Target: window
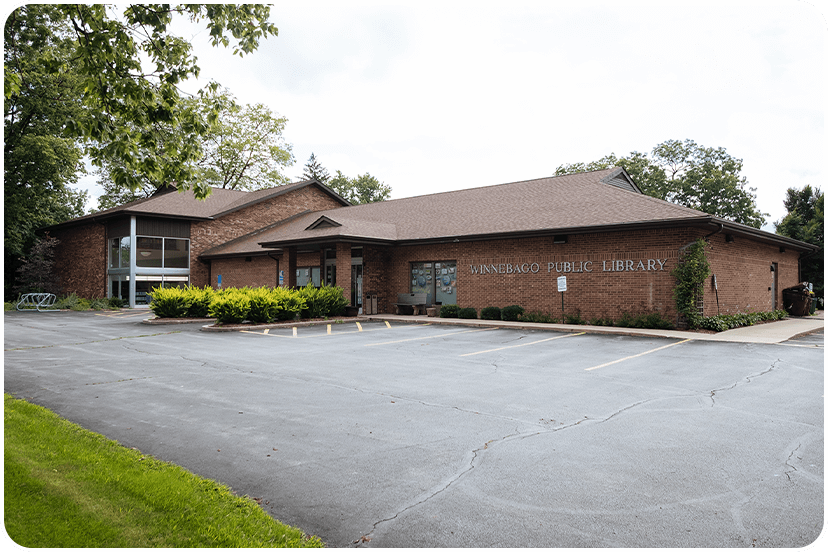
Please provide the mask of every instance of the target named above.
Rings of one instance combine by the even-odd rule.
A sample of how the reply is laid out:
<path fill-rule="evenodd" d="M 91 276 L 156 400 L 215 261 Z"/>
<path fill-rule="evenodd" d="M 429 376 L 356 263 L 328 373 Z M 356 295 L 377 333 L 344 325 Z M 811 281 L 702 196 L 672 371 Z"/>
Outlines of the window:
<path fill-rule="evenodd" d="M 189 240 L 177 238 L 145 237 L 140 235 L 136 240 L 136 266 L 141 267 L 166 268 L 189 268 Z"/>
<path fill-rule="evenodd" d="M 109 268 L 129 268 L 130 246 L 130 236 L 125 237 L 117 238 L 113 238 L 109 240 L 110 245 L 109 250 Z"/>
<path fill-rule="evenodd" d="M 296 283 L 297 287 L 303 287 L 310 283 L 315 287 L 320 287 L 320 267 L 299 267 L 296 272 Z"/>
<path fill-rule="evenodd" d="M 426 304 L 456 304 L 457 283 L 456 278 L 456 261 L 438 261 L 434 262 L 417 262 L 411 263 L 411 280 L 410 293 L 427 293 Z"/>

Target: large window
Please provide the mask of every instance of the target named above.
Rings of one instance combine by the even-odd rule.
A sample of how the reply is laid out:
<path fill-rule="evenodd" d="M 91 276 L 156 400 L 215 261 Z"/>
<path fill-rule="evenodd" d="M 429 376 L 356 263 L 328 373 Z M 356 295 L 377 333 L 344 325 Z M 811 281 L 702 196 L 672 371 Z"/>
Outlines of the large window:
<path fill-rule="evenodd" d="M 456 261 L 438 261 L 434 262 L 417 262 L 411 263 L 411 284 L 410 289 L 411 293 L 427 293 L 426 303 L 431 304 L 437 303 L 444 304 L 456 304 L 457 283 L 456 278 Z"/>
<path fill-rule="evenodd" d="M 141 267 L 168 268 L 189 268 L 189 239 L 138 236 L 136 240 L 136 266 Z"/>
<path fill-rule="evenodd" d="M 297 287 L 303 287 L 310 283 L 315 287 L 320 287 L 320 267 L 298 267 L 296 273 L 296 283 Z"/>
<path fill-rule="evenodd" d="M 130 236 L 114 238 L 109 239 L 109 268 L 129 268 L 130 248 Z"/>

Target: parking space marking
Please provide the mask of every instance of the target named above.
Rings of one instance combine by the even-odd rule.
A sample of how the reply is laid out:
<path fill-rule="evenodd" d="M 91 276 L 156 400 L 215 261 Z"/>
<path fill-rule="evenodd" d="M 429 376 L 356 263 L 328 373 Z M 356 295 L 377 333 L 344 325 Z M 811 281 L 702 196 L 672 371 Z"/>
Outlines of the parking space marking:
<path fill-rule="evenodd" d="M 585 371 L 589 371 L 605 367 L 628 360 L 646 355 L 655 352 L 677 345 L 693 340 L 691 339 L 686 339 L 681 341 L 662 346 L 654 349 L 637 354 L 626 357 L 606 363 L 588 368 L 585 369 Z"/>
<path fill-rule="evenodd" d="M 97 316 L 109 317 L 114 318 L 123 318 L 139 316 L 147 316 L 147 312 L 132 313 L 122 312 L 118 312 L 116 313 L 107 314 L 103 313 L 93 313 Z"/>
<path fill-rule="evenodd" d="M 361 325 L 360 322 L 356 322 L 356 325 L 358 329 L 358 331 L 362 332 L 363 330 Z"/>
<path fill-rule="evenodd" d="M 580 332 L 578 333 L 574 333 L 562 335 L 544 339 L 526 343 L 522 343 L 517 345 L 513 345 L 492 349 L 464 354 L 459 356 L 463 357 L 499 351 L 514 348 L 527 346 L 549 341 L 573 336 L 584 335 L 586 332 Z"/>
<path fill-rule="evenodd" d="M 259 335 L 265 335 L 269 337 L 276 337 L 294 339 L 309 339 L 322 337 L 326 337 L 330 335 L 338 335 L 362 333 L 400 329 L 408 327 L 423 327 L 430 326 L 430 324 L 420 324 L 396 326 L 392 327 L 386 320 L 386 327 L 381 327 L 373 329 L 365 329 L 359 323 L 359 329 L 355 331 L 350 331 L 332 332 L 332 324 L 327 324 L 327 330 L 325 334 L 318 334 L 303 336 L 298 336 L 298 327 L 292 327 L 293 332 L 292 335 L 285 335 L 274 333 L 269 333 L 271 328 L 265 329 L 261 331 L 243 330 L 239 330 L 239 333 L 245 333 Z"/>
<path fill-rule="evenodd" d="M 384 345 L 400 343 L 405 342 L 418 340 L 438 338 L 449 337 L 455 335 L 467 333 L 471 333 L 485 331 L 491 331 L 499 328 L 485 328 L 483 329 L 478 329 L 455 332 L 448 334 L 433 335 L 421 337 L 377 343 L 367 344 L 365 345 L 366 347 Z"/>

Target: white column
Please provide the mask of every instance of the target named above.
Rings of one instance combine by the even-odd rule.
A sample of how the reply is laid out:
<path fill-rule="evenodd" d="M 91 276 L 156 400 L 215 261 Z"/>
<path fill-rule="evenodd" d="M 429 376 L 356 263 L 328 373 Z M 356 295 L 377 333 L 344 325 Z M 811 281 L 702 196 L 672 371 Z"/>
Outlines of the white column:
<path fill-rule="evenodd" d="M 136 308 L 136 263 L 137 265 L 136 237 L 137 227 L 136 216 L 130 216 L 130 237 L 129 282 L 129 304 L 130 308 Z"/>

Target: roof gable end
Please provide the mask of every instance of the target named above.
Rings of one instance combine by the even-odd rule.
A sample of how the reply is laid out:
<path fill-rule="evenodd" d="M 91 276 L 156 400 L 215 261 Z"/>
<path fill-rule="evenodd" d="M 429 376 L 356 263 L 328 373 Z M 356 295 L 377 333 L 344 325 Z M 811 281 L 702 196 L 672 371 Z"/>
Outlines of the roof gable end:
<path fill-rule="evenodd" d="M 328 217 L 323 215 L 317 219 L 304 230 L 309 230 L 329 228 L 339 227 L 343 225 L 342 224 Z"/>

